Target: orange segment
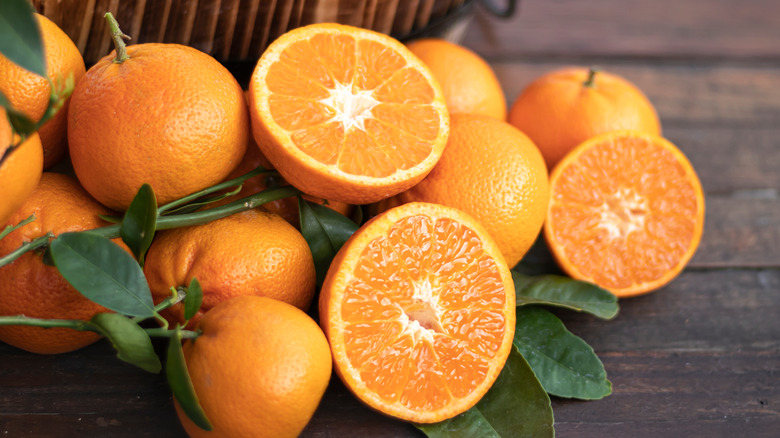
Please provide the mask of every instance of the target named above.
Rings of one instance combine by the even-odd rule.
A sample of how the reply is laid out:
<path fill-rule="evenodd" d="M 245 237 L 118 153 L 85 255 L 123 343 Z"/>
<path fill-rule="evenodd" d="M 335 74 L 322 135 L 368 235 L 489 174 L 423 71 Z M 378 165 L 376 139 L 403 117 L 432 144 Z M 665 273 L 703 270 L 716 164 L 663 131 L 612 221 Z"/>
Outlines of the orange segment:
<path fill-rule="evenodd" d="M 596 137 L 583 143 L 566 156 L 551 174 L 551 197 L 545 229 L 547 243 L 560 266 L 572 277 L 595 283 L 623 298 L 650 292 L 666 284 L 678 275 L 693 255 L 700 241 L 704 222 L 704 197 L 700 182 L 691 164 L 675 146 L 661 137 L 632 131 L 617 131 Z"/>
<path fill-rule="evenodd" d="M 475 404 L 490 387 L 502 368 L 511 348 L 515 322 L 515 294 L 510 272 L 499 249 L 479 223 L 460 210 L 430 203 L 408 203 L 378 215 L 358 230 L 339 252 L 331 265 L 320 295 L 320 322 L 329 339 L 337 372 L 353 393 L 370 406 L 386 414 L 410 421 L 427 423 L 441 421 L 465 411 Z"/>
<path fill-rule="evenodd" d="M 441 156 L 449 133 L 449 119 L 442 91 L 426 66 L 399 42 L 385 35 L 355 27 L 333 24 L 315 24 L 290 31 L 272 44 L 259 60 L 251 80 L 249 93 L 253 132 L 259 147 L 272 164 L 291 184 L 307 193 L 327 199 L 357 204 L 375 202 L 406 190 L 424 178 Z"/>

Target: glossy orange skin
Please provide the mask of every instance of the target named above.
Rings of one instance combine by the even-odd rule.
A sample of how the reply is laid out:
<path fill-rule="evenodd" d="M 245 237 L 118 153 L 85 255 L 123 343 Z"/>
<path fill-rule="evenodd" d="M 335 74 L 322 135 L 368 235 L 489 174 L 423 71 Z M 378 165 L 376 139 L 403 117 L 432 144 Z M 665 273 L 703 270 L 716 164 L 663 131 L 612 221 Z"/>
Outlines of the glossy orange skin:
<path fill-rule="evenodd" d="M 315 292 L 315 271 L 313 259 L 308 245 L 300 232 L 278 215 L 257 209 L 238 213 L 219 220 L 200 225 L 167 230 L 158 233 L 147 254 L 144 270 L 156 304 L 172 294 L 170 288 L 189 285 L 193 277 L 197 278 L 203 290 L 203 302 L 200 312 L 190 321 L 189 328 L 194 327 L 202 315 L 221 302 L 238 295 L 253 295 L 266 296 L 286 302 L 304 310 L 308 309 Z M 173 323 L 185 323 L 183 304 L 177 304 L 161 313 Z"/>
<path fill-rule="evenodd" d="M 407 47 L 429 67 L 442 88 L 445 96 L 447 107 L 450 113 L 465 113 L 486 115 L 504 121 L 507 114 L 507 104 L 502 88 L 491 66 L 477 54 L 469 49 L 442 39 L 432 38 L 424 38 L 407 43 Z"/>
<path fill-rule="evenodd" d="M 646 96 L 633 84 L 620 76 L 602 71 L 596 73 L 592 86 L 585 85 L 590 69 L 570 67 L 550 72 L 536 79 L 523 90 L 513 104 L 508 117 L 508 121 L 529 136 L 542 153 L 550 171 L 567 153 L 586 140 L 598 134 L 616 130 L 635 130 L 655 135 L 661 135 L 661 124 L 655 108 Z"/>
<path fill-rule="evenodd" d="M 0 160 L 0 188 L 2 188 L 3 199 L 0 203 L 0 224 L 6 223 L 12 214 L 20 207 L 35 188 L 41 176 L 43 165 L 43 151 L 39 136 L 35 134 L 31 135 L 24 143 L 9 153 L 8 147 L 18 141 L 18 137 L 12 135 L 11 127 L 7 119 L 5 110 L 0 107 Z"/>
<path fill-rule="evenodd" d="M 84 297 L 61 276 L 55 267 L 44 264 L 42 253 L 33 251 L 26 253 L 11 263 L 0 268 L 0 282 L 3 298 L 0 302 L 0 315 L 20 315 L 49 319 L 74 319 L 89 320 L 95 313 L 109 311 Z M 98 203 L 85 192 L 74 178 L 61 174 L 44 172 L 35 190 L 21 207 L 11 216 L 9 223 L 17 223 L 31 215 L 35 214 L 35 220 L 11 233 L 0 241 L 0 255 L 5 255 L 27 242 L 51 232 L 55 235 L 70 231 L 79 231 L 109 225 L 98 217 L 99 214 L 115 214 Z M 98 340 L 98 333 L 60 328 L 46 328 L 9 325 L 0 327 L 0 340 L 14 346 L 34 353 L 53 354 L 68 352 L 84 347 Z"/>
<path fill-rule="evenodd" d="M 184 343 L 184 356 L 198 399 L 213 427 L 208 433 L 189 420 L 176 402 L 177 414 L 188 435 L 193 438 L 222 437 L 292 438 L 299 435 L 313 415 L 328 385 L 332 369 L 331 355 L 326 338 L 315 322 L 301 310 L 288 304 L 265 297 L 241 296 L 219 304 L 203 317 L 199 323 L 200 337 Z"/>
<path fill-rule="evenodd" d="M 428 176 L 417 185 L 393 198 L 387 203 L 428 202 L 458 208 L 479 220 L 496 242 L 510 267 L 516 265 L 530 248 L 540 233 L 546 215 L 549 193 L 547 170 L 540 152 L 529 138 L 509 124 L 490 117 L 465 114 L 453 114 L 451 122 L 451 130 L 448 144 L 440 160 Z"/>
<path fill-rule="evenodd" d="M 193 48 L 174 44 L 149 43 L 127 46 L 127 52 L 130 58 L 121 63 L 114 63 L 114 53 L 103 58 L 90 68 L 72 95 L 68 121 L 68 137 L 73 168 L 79 180 L 88 192 L 103 204 L 120 211 L 125 210 L 142 184 L 150 183 L 161 205 L 220 182 L 237 166 L 246 149 L 249 131 L 247 110 L 241 87 L 228 70 L 210 56 Z"/>
<path fill-rule="evenodd" d="M 18 66 L 0 54 L 0 90 L 9 100 L 15 109 L 19 110 L 35 121 L 40 120 L 48 105 L 51 92 L 50 84 L 46 79 Z M 45 60 L 49 79 L 58 87 L 62 87 L 65 80 L 71 77 L 75 85 L 85 73 L 85 64 L 77 47 L 64 31 L 43 15 L 35 14 L 39 24 L 44 48 Z M 67 113 L 70 101 L 68 98 L 56 115 L 42 126 L 38 133 L 43 146 L 44 168 L 48 168 L 62 159 L 67 153 Z"/>

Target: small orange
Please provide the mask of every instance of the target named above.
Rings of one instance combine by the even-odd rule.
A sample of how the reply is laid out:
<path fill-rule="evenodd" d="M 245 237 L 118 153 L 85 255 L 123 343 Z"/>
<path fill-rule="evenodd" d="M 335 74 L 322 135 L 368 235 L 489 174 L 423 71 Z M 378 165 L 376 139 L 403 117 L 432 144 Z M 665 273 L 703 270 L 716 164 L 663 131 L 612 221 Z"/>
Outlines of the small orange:
<path fill-rule="evenodd" d="M 417 185 L 389 200 L 402 203 L 416 201 L 436 203 L 457 208 L 476 218 L 488 231 L 504 255 L 507 263 L 511 268 L 519 262 L 540 234 L 545 218 L 549 197 L 548 176 L 543 157 L 530 139 L 517 129 L 505 122 L 485 116 L 465 114 L 453 114 L 451 122 L 451 131 L 447 147 L 442 157 L 429 175 Z"/>
<path fill-rule="evenodd" d="M 128 59 L 115 63 L 116 52 L 103 58 L 90 68 L 73 92 L 69 113 L 68 136 L 71 158 L 76 175 L 87 191 L 104 205 L 120 211 L 126 209 L 142 184 L 150 183 L 160 205 L 221 182 L 238 164 L 245 151 L 249 133 L 247 108 L 240 85 L 227 69 L 210 56 L 191 47 L 173 44 L 148 43 L 127 46 Z"/>
<path fill-rule="evenodd" d="M 476 53 L 464 47 L 442 39 L 432 38 L 425 38 L 409 42 L 406 46 L 428 66 L 441 86 L 444 93 L 449 113 L 467 113 L 487 115 L 505 121 L 507 109 L 506 101 L 502 88 L 491 66 Z"/>
<path fill-rule="evenodd" d="M 544 235 L 550 249 L 561 268 L 573 278 L 591 282 L 611 291 L 619 297 L 627 297 L 651 292 L 667 284 L 679 274 L 694 254 L 702 235 L 705 208 L 702 187 L 692 165 L 676 146 L 661 137 L 633 131 L 617 131 L 598 136 L 583 143 L 567 155 L 551 173 L 551 198 Z"/>
<path fill-rule="evenodd" d="M 409 203 L 389 210 L 371 219 L 350 238 L 337 254 L 330 267 L 321 291 L 319 306 L 320 322 L 330 342 L 336 370 L 344 383 L 359 399 L 380 412 L 409 421 L 428 423 L 445 420 L 469 409 L 485 394 L 501 371 L 511 349 L 515 325 L 515 291 L 510 272 L 498 248 L 487 232 L 475 219 L 457 209 L 429 203 Z"/>
<path fill-rule="evenodd" d="M 271 186 L 283 186 L 289 184 L 277 174 L 272 175 L 262 174 L 246 180 L 237 194 L 228 197 L 215 204 L 222 205 L 262 191 Z M 254 141 L 250 138 L 249 144 L 243 158 L 236 169 L 224 179 L 229 180 L 240 176 L 261 166 L 267 169 L 273 169 L 272 165 L 264 156 Z M 262 205 L 268 211 L 278 214 L 296 228 L 300 228 L 298 197 L 290 197 L 269 202 Z M 305 194 L 303 198 L 309 201 L 324 205 L 346 216 L 353 210 L 352 205 L 337 201 L 328 201 Z"/>
<path fill-rule="evenodd" d="M 74 319 L 89 320 L 95 313 L 109 311 L 84 297 L 61 276 L 55 267 L 44 264 L 42 252 L 27 252 L 9 264 L 0 268 L 0 284 L 2 288 L 2 298 L 0 302 L 0 315 L 21 315 L 49 319 Z M 10 217 L 9 224 L 15 224 L 35 213 L 35 220 L 0 239 L 0 255 L 6 255 L 23 244 L 44 235 L 50 231 L 56 235 L 70 231 L 80 231 L 110 225 L 98 217 L 99 214 L 115 214 L 98 203 L 85 192 L 74 178 L 61 174 L 45 172 L 41 177 L 39 184 L 22 206 Z M 0 327 L 0 341 L 34 353 L 53 354 L 73 351 L 95 342 L 99 337 L 97 333 L 61 328 L 49 328 L 11 325 Z"/>
<path fill-rule="evenodd" d="M 438 160 L 445 146 L 449 128 L 449 119 L 442 91 L 429 69 L 401 43 L 383 34 L 350 26 L 326 23 L 301 27 L 286 33 L 269 46 L 260 59 L 252 75 L 249 90 L 253 134 L 262 152 L 289 183 L 304 192 L 325 199 L 353 204 L 376 202 L 407 189 L 422 179 Z"/>
<path fill-rule="evenodd" d="M 48 80 L 18 66 L 0 54 L 0 90 L 9 100 L 15 109 L 19 110 L 36 122 L 41 119 L 49 103 L 51 88 Z M 43 15 L 35 14 L 41 34 L 48 77 L 56 85 L 61 86 L 70 75 L 76 84 L 85 72 L 85 64 L 77 47 L 64 31 Z M 67 120 L 68 100 L 58 113 L 41 127 L 39 131 L 40 140 L 43 146 L 44 168 L 49 168 L 67 154 Z"/>
<path fill-rule="evenodd" d="M 529 136 L 541 151 L 550 170 L 569 151 L 584 141 L 598 134 L 616 130 L 636 130 L 655 135 L 661 135 L 661 126 L 656 110 L 648 99 L 636 86 L 620 76 L 592 69 L 571 67 L 556 70 L 540 76 L 524 89 L 513 104 L 508 117 L 509 122 Z"/>
<path fill-rule="evenodd" d="M 12 151 L 8 152 L 8 148 L 18 140 L 18 136 L 14 135 L 4 109 L 0 107 L 0 187 L 3 193 L 3 199 L 0 203 L 0 225 L 5 224 L 10 217 L 24 202 L 33 191 L 38 183 L 42 172 L 43 164 L 43 151 L 38 134 L 34 134 L 28 137 L 26 141 Z"/>
<path fill-rule="evenodd" d="M 315 322 L 302 311 L 291 305 L 265 297 L 242 296 L 220 303 L 202 318 L 199 324 L 200 336 L 184 344 L 184 357 L 198 399 L 214 430 L 208 432 L 195 425 L 183 412 L 177 402 L 176 409 L 180 421 L 191 438 L 222 437 L 293 438 L 299 435 L 314 414 L 328 385 L 332 370 L 332 361 L 327 340 Z"/>
<path fill-rule="evenodd" d="M 194 326 L 202 315 L 220 302 L 237 295 L 263 295 L 283 301 L 307 311 L 315 292 L 315 269 L 313 259 L 307 243 L 300 232 L 278 215 L 260 210 L 248 210 L 206 224 L 163 231 L 158 234 L 148 252 L 144 266 L 144 271 L 156 304 L 172 294 L 170 288 L 189 285 L 193 277 L 197 278 L 203 290 L 203 302 L 200 312 L 190 321 L 190 327 Z M 184 310 L 182 304 L 176 304 L 161 313 L 172 322 L 184 323 Z"/>

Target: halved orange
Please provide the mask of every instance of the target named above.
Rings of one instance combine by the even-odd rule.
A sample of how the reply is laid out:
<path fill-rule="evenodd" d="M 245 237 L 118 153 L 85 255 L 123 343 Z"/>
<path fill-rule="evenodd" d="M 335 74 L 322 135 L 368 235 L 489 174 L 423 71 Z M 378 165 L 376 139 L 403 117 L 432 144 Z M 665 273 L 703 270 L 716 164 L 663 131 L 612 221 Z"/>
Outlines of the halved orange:
<path fill-rule="evenodd" d="M 375 202 L 406 190 L 422 179 L 440 158 L 449 132 L 449 119 L 442 91 L 429 69 L 402 44 L 389 36 L 356 27 L 327 23 L 305 26 L 288 32 L 271 44 L 258 61 L 249 86 L 250 109 L 254 137 L 263 153 L 288 182 L 305 192 L 325 199 L 357 204 Z"/>
<path fill-rule="evenodd" d="M 385 211 L 362 226 L 340 250 L 330 267 L 321 291 L 319 306 L 320 322 L 330 342 L 335 368 L 345 385 L 363 402 L 384 414 L 419 423 L 438 422 L 468 410 L 486 393 L 500 372 L 512 347 L 515 322 L 515 292 L 510 272 L 498 247 L 477 221 L 460 210 L 431 203 L 409 203 Z"/>
<path fill-rule="evenodd" d="M 662 137 L 633 131 L 615 131 L 594 137 L 575 148 L 555 167 L 550 177 L 551 197 L 544 232 L 547 244 L 560 267 L 573 278 L 591 282 L 611 291 L 619 297 L 627 297 L 651 292 L 667 284 L 679 274 L 694 254 L 702 236 L 705 207 L 701 184 L 690 162 L 677 147 Z"/>

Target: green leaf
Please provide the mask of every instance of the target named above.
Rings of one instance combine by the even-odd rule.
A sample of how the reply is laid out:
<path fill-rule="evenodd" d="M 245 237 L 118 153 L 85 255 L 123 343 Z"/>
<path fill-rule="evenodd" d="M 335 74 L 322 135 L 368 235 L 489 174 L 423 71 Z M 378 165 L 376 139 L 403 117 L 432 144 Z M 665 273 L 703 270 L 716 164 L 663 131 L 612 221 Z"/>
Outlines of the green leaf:
<path fill-rule="evenodd" d="M 62 234 L 51 242 L 50 251 L 53 260 L 61 275 L 82 294 L 91 300 L 121 314 L 143 317 L 152 317 L 155 313 L 152 296 L 142 270 L 130 254 L 108 239 L 88 232 L 73 232 Z"/>
<path fill-rule="evenodd" d="M 352 220 L 331 209 L 318 204 L 306 201 L 299 197 L 299 208 L 301 227 L 301 232 L 308 244 L 313 255 L 317 276 L 317 284 L 321 286 L 333 258 L 341 247 L 359 227 Z"/>
<path fill-rule="evenodd" d="M 114 313 L 98 313 L 91 318 L 90 323 L 98 329 L 113 345 L 117 352 L 118 358 L 152 373 L 160 373 L 162 366 L 160 360 L 155 352 L 150 338 L 144 329 L 130 319 L 122 315 Z"/>
<path fill-rule="evenodd" d="M 539 438 L 554 437 L 554 421 L 550 398 L 544 390 L 526 361 L 518 351 L 513 348 L 501 373 L 491 388 L 476 405 L 467 411 L 443 422 L 431 424 L 416 424 L 415 426 L 431 438 L 469 438 L 473 437 L 488 438 L 510 437 L 515 438 Z"/>
<path fill-rule="evenodd" d="M 512 269 L 512 276 L 514 281 L 516 293 L 516 301 L 518 306 L 533 304 L 539 304 L 555 306 L 588 313 L 603 319 L 613 319 L 617 314 L 619 309 L 617 297 L 610 292 L 593 284 L 557 275 L 527 276 Z"/>
<path fill-rule="evenodd" d="M 193 422 L 201 428 L 208 431 L 212 430 L 212 426 L 205 413 L 200 405 L 188 372 L 181 344 L 181 335 L 179 327 L 176 326 L 174 335 L 170 338 L 167 353 L 166 368 L 165 366 L 167 380 L 174 396 L 185 413 Z"/>
<path fill-rule="evenodd" d="M 0 107 L 6 108 L 6 118 L 11 125 L 14 132 L 23 135 L 27 135 L 37 131 L 38 125 L 23 113 L 15 109 L 8 98 L 0 91 Z M 0 156 L 0 160 L 5 157 Z"/>
<path fill-rule="evenodd" d="M 151 186 L 148 184 L 143 184 L 140 188 L 126 211 L 120 226 L 120 235 L 122 239 L 128 246 L 131 250 L 141 266 L 143 266 L 144 258 L 145 254 L 152 242 L 155 231 L 157 219 L 157 205 L 156 198 Z"/>
<path fill-rule="evenodd" d="M 28 0 L 1 0 L 0 5 L 0 53 L 14 63 L 42 77 L 47 77 L 43 46 L 38 23 L 34 14 L 35 10 Z"/>
<path fill-rule="evenodd" d="M 611 393 L 611 386 L 602 363 L 593 350 L 585 341 L 568 331 L 560 320 L 552 313 L 540 307 L 528 306 L 517 309 L 514 343 L 531 367 L 547 392 L 560 397 L 585 399 L 590 400 L 603 398 Z"/>
<path fill-rule="evenodd" d="M 184 301 L 184 318 L 188 321 L 195 315 L 200 308 L 202 303 L 203 292 L 198 280 L 193 277 L 187 289 Z"/>

